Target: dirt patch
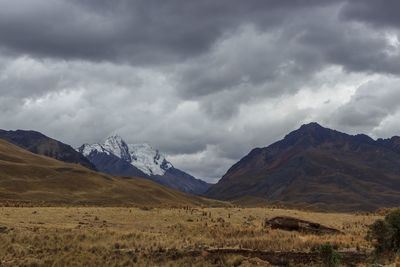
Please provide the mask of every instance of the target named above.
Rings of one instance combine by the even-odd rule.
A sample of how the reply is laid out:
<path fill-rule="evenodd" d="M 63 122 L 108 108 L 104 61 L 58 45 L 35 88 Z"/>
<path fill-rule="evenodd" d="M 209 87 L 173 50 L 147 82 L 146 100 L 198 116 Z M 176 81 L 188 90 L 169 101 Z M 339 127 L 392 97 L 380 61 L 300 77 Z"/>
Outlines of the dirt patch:
<path fill-rule="evenodd" d="M 278 266 L 291 266 L 294 264 L 304 265 L 319 264 L 321 263 L 319 252 L 315 251 L 311 252 L 281 251 L 265 251 L 245 249 L 232 249 L 228 248 L 226 249 L 210 249 L 191 251 L 184 251 L 172 250 L 156 251 L 145 256 L 152 258 L 161 258 L 166 257 L 172 260 L 177 260 L 184 257 L 216 258 L 220 256 L 235 255 L 240 255 L 246 257 L 248 261 L 258 261 L 258 265 L 262 262 L 266 264 L 267 263 Z M 367 259 L 366 253 L 349 251 L 345 251 L 343 252 L 338 252 L 342 257 L 342 263 L 348 266 L 356 266 L 361 263 L 365 263 Z M 133 250 L 122 249 L 122 251 L 132 256 L 138 252 Z"/>
<path fill-rule="evenodd" d="M 266 261 L 274 265 L 285 266 L 295 263 L 296 264 L 315 264 L 320 262 L 319 252 L 296 252 L 288 251 L 290 252 L 263 251 L 240 249 L 217 249 L 213 250 L 206 250 L 210 255 L 227 254 L 233 254 L 240 255 L 251 258 L 258 258 L 262 260 Z M 365 253 L 357 252 L 338 252 L 343 258 L 342 263 L 351 266 L 355 266 L 360 263 L 364 263 L 368 257 Z"/>

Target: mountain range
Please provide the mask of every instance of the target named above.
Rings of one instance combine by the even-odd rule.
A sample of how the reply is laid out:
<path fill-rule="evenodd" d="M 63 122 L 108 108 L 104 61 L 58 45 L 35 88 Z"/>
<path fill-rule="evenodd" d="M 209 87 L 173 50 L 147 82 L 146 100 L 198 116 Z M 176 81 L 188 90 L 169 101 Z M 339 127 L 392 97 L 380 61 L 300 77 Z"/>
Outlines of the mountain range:
<path fill-rule="evenodd" d="M 168 203 L 172 205 L 179 203 L 221 203 L 194 196 L 190 196 L 174 189 L 219 200 L 232 201 L 234 205 L 244 202 L 248 205 L 255 206 L 267 203 L 279 203 L 294 207 L 305 207 L 346 212 L 359 210 L 372 211 L 378 208 L 400 206 L 400 137 L 396 136 L 388 139 L 373 139 L 365 134 L 351 135 L 327 128 L 315 123 L 309 123 L 286 135 L 283 139 L 263 148 L 256 148 L 231 167 L 218 183 L 212 186 L 176 168 L 166 159 L 165 155 L 147 144 L 128 144 L 118 135 L 109 136 L 102 144 L 85 144 L 75 150 L 70 146 L 34 131 L 8 131 L 0 130 L 0 199 L 47 201 L 62 203 L 96 203 L 111 204 L 136 203 Z"/>
<path fill-rule="evenodd" d="M 234 200 L 249 196 L 291 203 L 308 203 L 324 209 L 340 211 L 371 210 L 381 207 L 391 207 L 400 205 L 400 137 L 395 136 L 389 139 L 381 139 L 375 140 L 366 135 L 351 135 L 323 127 L 316 123 L 311 123 L 302 126 L 298 129 L 286 135 L 283 139 L 264 148 L 256 148 L 231 167 L 218 183 L 210 187 L 204 195 L 208 197 L 223 200 Z"/>
<path fill-rule="evenodd" d="M 149 179 L 158 183 L 184 192 L 198 195 L 204 193 L 211 185 L 184 172 L 174 167 L 166 158 L 164 154 L 147 144 L 128 144 L 118 135 L 111 135 L 101 144 L 84 144 L 76 150 L 81 153 L 94 164 L 97 169 L 102 172 L 115 175 L 135 176 Z"/>

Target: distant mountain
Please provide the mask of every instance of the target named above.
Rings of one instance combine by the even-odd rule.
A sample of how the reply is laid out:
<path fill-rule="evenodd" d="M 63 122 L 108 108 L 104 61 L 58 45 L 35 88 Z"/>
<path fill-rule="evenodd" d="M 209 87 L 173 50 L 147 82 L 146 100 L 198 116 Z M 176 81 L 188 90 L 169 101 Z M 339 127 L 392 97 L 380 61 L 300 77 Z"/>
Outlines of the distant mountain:
<path fill-rule="evenodd" d="M 33 131 L 26 131 L 22 130 L 10 131 L 0 130 L 0 139 L 3 139 L 33 153 L 50 157 L 54 158 L 58 160 L 70 163 L 76 163 L 93 170 L 96 170 L 95 166 L 84 156 L 80 153 L 76 151 L 70 146 L 61 142 L 48 137 L 44 135 L 39 132 Z"/>
<path fill-rule="evenodd" d="M 122 177 L 109 175 L 94 171 L 76 164 L 62 162 L 46 156 L 34 154 L 4 140 L 0 139 L 0 201 L 30 201 L 36 203 L 43 203 L 65 204 L 114 205 L 167 206 L 200 205 L 213 206 L 226 204 L 188 194 L 166 187 L 145 179 L 134 177 Z"/>
<path fill-rule="evenodd" d="M 107 138 L 103 144 L 84 144 L 76 150 L 85 156 L 95 165 L 98 170 L 108 174 L 134 176 L 146 178 L 161 184 L 187 193 L 196 194 L 203 194 L 211 185 L 207 183 L 173 167 L 171 163 L 167 161 L 164 155 L 147 144 L 127 144 L 119 135 L 114 135 Z"/>
<path fill-rule="evenodd" d="M 400 137 L 374 140 L 366 135 L 350 135 L 323 127 L 316 123 L 309 123 L 286 135 L 284 139 L 267 147 L 253 149 L 249 154 L 233 165 L 217 184 L 213 185 L 204 195 L 208 197 L 224 200 L 233 200 L 248 196 L 293 203 L 309 203 L 321 208 L 340 211 L 371 210 L 381 207 L 391 207 L 400 205 Z"/>

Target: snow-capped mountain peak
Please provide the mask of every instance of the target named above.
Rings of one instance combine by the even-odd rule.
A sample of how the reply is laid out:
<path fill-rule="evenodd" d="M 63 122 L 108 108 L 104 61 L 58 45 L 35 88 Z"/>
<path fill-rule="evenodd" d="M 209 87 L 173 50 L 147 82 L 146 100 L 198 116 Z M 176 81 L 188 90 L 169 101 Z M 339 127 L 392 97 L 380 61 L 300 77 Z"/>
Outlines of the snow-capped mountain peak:
<path fill-rule="evenodd" d="M 167 170 L 173 167 L 173 166 L 166 158 L 164 154 L 153 148 L 148 143 L 140 144 L 128 144 L 117 134 L 113 134 L 105 139 L 104 144 L 91 144 L 93 145 L 86 144 L 77 149 L 81 153 L 86 156 L 90 155 L 94 151 L 114 155 L 129 163 L 149 176 L 156 175 L 164 175 Z"/>
<path fill-rule="evenodd" d="M 122 138 L 122 137 L 117 134 L 110 135 L 112 136 L 107 137 L 103 145 L 104 149 L 108 151 L 114 155 L 126 161 L 131 161 L 130 155 L 129 151 L 128 146 Z"/>

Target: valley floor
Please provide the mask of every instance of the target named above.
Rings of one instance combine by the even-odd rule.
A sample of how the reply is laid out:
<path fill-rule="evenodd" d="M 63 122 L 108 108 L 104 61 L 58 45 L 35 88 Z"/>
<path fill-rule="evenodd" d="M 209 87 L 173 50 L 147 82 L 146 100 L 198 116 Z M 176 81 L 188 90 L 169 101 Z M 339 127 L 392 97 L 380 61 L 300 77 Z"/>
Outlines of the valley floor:
<path fill-rule="evenodd" d="M 328 240 L 338 251 L 371 252 L 371 244 L 364 239 L 370 223 L 381 217 L 376 215 L 358 214 L 320 213 L 291 210 L 258 208 L 197 208 L 177 209 L 143 208 L 69 207 L 40 207 L 22 208 L 0 207 L 0 266 L 181 266 L 251 266 L 262 260 L 262 252 L 256 259 L 249 251 L 258 250 L 262 251 L 309 252 L 316 251 L 319 245 Z M 316 222 L 341 230 L 345 234 L 320 236 L 265 228 L 264 219 L 282 215 L 295 217 Z"/>

